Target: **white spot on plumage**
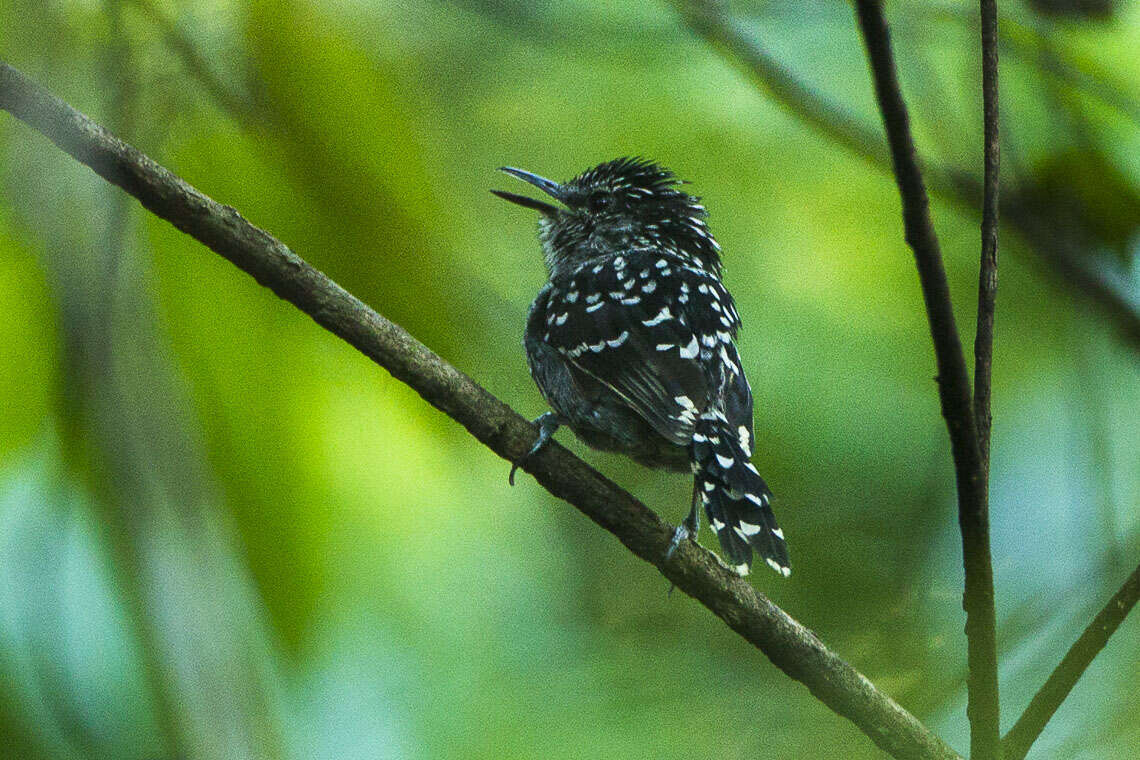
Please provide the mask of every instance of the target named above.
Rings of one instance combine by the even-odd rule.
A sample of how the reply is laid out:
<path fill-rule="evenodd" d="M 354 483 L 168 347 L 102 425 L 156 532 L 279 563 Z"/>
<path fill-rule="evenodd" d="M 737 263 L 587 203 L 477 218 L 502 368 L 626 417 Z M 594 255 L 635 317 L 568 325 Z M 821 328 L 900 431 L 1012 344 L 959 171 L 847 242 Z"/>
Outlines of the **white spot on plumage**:
<path fill-rule="evenodd" d="M 662 269 L 668 266 L 668 262 L 665 258 L 661 258 L 656 261 L 655 265 L 658 269 Z"/>
<path fill-rule="evenodd" d="M 770 532 L 778 538 L 782 540 L 784 539 L 784 534 L 781 528 L 775 528 Z"/>
<path fill-rule="evenodd" d="M 714 531 L 718 533 L 724 529 L 725 525 L 724 523 L 716 519 L 711 519 L 710 523 Z"/>
<path fill-rule="evenodd" d="M 686 359 L 693 359 L 698 355 L 699 349 L 697 338 L 693 335 L 688 345 L 680 349 L 680 357 Z"/>
<path fill-rule="evenodd" d="M 573 304 L 578 300 L 579 294 L 578 290 L 574 290 L 567 293 L 564 299 L 567 303 Z"/>
<path fill-rule="evenodd" d="M 679 395 L 674 397 L 674 401 L 686 409 L 694 410 L 695 406 L 692 400 L 686 395 Z"/>
<path fill-rule="evenodd" d="M 720 351 L 720 356 L 722 361 L 729 371 L 737 375 L 742 374 L 738 364 L 729 356 L 724 345 L 722 345 Z"/>
<path fill-rule="evenodd" d="M 746 539 L 750 536 L 755 535 L 761 532 L 761 526 L 745 522 L 740 522 L 737 528 L 742 537 Z"/>
<path fill-rule="evenodd" d="M 657 284 L 655 280 L 650 280 L 643 285 L 642 284 L 641 290 L 646 294 L 654 292 L 656 290 Z"/>
<path fill-rule="evenodd" d="M 620 300 L 623 305 L 635 305 L 641 302 L 640 296 L 632 296 Z"/>
<path fill-rule="evenodd" d="M 761 494 L 759 495 L 752 493 L 746 493 L 745 496 L 746 499 L 762 507 L 766 505 L 767 501 L 765 496 Z"/>
<path fill-rule="evenodd" d="M 701 337 L 701 342 L 706 346 L 711 348 L 716 346 L 718 341 L 716 335 L 705 335 Z"/>
<path fill-rule="evenodd" d="M 703 282 L 698 285 L 698 291 L 702 294 L 708 294 L 709 290 L 708 285 Z"/>
<path fill-rule="evenodd" d="M 556 325 L 562 325 L 566 322 L 568 318 L 568 312 L 563 312 L 556 317 L 555 322 Z"/>
<path fill-rule="evenodd" d="M 668 306 L 664 306 L 656 316 L 651 319 L 642 321 L 643 325 L 648 326 L 654 326 L 666 320 L 674 318 Z"/>
<path fill-rule="evenodd" d="M 588 295 L 584 301 L 588 304 L 593 304 L 597 302 L 601 299 L 601 292 Z"/>
<path fill-rule="evenodd" d="M 656 345 L 656 351 L 667 351 L 675 348 L 675 344 L 669 343 L 661 343 Z"/>
<path fill-rule="evenodd" d="M 622 269 L 625 267 L 626 263 L 625 259 L 621 256 L 617 256 L 613 261 L 614 269 Z"/>
<path fill-rule="evenodd" d="M 711 481 L 705 481 L 703 484 L 703 490 L 707 492 L 711 492 L 715 487 L 715 483 Z"/>
<path fill-rule="evenodd" d="M 710 306 L 714 311 L 721 312 L 721 307 L 718 301 L 714 299 L 714 300 L 710 301 Z"/>
<path fill-rule="evenodd" d="M 742 563 L 732 568 L 736 573 L 742 577 L 747 576 L 749 572 L 749 565 L 746 563 Z"/>
<path fill-rule="evenodd" d="M 609 346 L 615 348 L 623 344 L 629 336 L 628 330 L 623 330 L 617 337 L 606 341 Z"/>
<path fill-rule="evenodd" d="M 600 301 L 588 307 L 584 310 L 587 312 L 593 312 L 601 308 L 606 303 Z"/>
<path fill-rule="evenodd" d="M 600 264 L 595 266 L 592 269 L 592 274 L 596 274 L 600 273 L 604 266 Z"/>
<path fill-rule="evenodd" d="M 734 463 L 734 459 L 730 456 L 724 456 L 718 453 L 716 454 L 716 458 L 719 464 L 724 468 L 730 468 Z"/>
<path fill-rule="evenodd" d="M 782 566 L 772 558 L 767 558 L 766 562 L 771 568 L 785 577 L 789 576 L 791 571 L 789 567 Z"/>
<path fill-rule="evenodd" d="M 740 444 L 743 450 L 750 456 L 752 452 L 751 447 L 750 434 L 747 425 L 740 425 L 737 431 Z"/>
<path fill-rule="evenodd" d="M 607 341 L 603 339 L 603 340 L 595 344 L 591 344 L 588 349 L 592 352 L 599 353 L 606 347 Z"/>

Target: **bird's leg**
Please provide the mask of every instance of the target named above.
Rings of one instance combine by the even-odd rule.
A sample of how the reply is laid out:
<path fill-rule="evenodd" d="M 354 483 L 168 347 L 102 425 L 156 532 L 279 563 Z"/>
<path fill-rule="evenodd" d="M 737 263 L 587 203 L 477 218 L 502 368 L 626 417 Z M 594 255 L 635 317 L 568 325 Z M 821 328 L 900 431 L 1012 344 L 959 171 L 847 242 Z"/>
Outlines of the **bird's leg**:
<path fill-rule="evenodd" d="M 512 487 L 515 481 L 515 473 L 524 462 L 539 451 L 550 440 L 561 425 L 563 421 L 555 412 L 548 412 L 541 415 L 531 423 L 539 425 L 539 434 L 537 440 L 529 451 L 513 463 L 508 479 Z"/>
<path fill-rule="evenodd" d="M 694 482 L 694 486 L 691 509 L 689 514 L 680 525 L 676 528 L 666 554 L 666 560 L 670 559 L 682 540 L 689 538 L 696 539 L 699 532 L 700 521 L 699 516 L 699 511 L 701 503 L 697 482 Z"/>
<path fill-rule="evenodd" d="M 670 559 L 681 542 L 688 538 L 696 539 L 699 533 L 699 511 L 701 503 L 699 496 L 699 486 L 695 479 L 690 513 L 675 530 L 665 557 L 666 561 Z M 675 587 L 671 582 L 667 593 L 670 597 Z"/>

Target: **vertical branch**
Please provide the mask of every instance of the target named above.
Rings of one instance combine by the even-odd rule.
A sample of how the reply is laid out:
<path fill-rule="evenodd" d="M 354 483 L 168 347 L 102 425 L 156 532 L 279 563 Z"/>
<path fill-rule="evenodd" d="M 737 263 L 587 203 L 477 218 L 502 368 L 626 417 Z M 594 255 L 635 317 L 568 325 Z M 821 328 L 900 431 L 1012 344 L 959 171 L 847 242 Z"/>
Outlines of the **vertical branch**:
<path fill-rule="evenodd" d="M 997 283 L 997 264 L 999 199 L 999 128 L 997 18 L 996 0 L 980 0 L 984 139 L 984 170 L 981 233 L 981 254 L 975 347 L 974 407 L 983 479 L 982 485 L 988 490 L 991 421 L 991 379 L 994 319 Z"/>
<path fill-rule="evenodd" d="M 963 604 L 966 614 L 967 657 L 969 670 L 967 711 L 971 726 L 971 759 L 996 760 L 1000 751 L 999 714 L 993 576 L 990 555 L 987 494 L 968 374 L 936 233 L 929 214 L 929 201 L 918 165 L 906 107 L 899 84 L 887 25 L 879 0 L 856 0 L 856 11 L 866 47 L 878 103 L 883 118 L 902 204 L 905 237 L 914 254 L 936 355 L 940 401 L 951 440 L 959 502 L 959 523 L 962 535 L 965 584 Z"/>
<path fill-rule="evenodd" d="M 980 0 L 980 26 L 982 58 L 983 128 L 983 194 L 978 298 L 975 342 L 974 411 L 978 448 L 978 484 L 980 499 L 974 514 L 961 513 L 966 581 L 963 605 L 967 613 L 967 633 L 976 632 L 970 639 L 968 712 L 971 724 L 971 757 L 996 758 L 1001 757 L 999 698 L 996 643 L 996 619 L 988 527 L 991 426 L 991 401 L 993 338 L 996 298 L 1000 171 L 997 1 Z M 967 544 L 967 532 L 978 532 L 976 552 L 971 558 Z"/>

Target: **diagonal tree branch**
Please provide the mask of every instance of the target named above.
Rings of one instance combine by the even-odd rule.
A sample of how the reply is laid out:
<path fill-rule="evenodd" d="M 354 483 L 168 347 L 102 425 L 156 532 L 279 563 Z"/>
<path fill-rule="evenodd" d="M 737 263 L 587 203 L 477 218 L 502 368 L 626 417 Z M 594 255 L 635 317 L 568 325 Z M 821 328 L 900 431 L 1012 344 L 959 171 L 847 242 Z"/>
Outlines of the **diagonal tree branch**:
<path fill-rule="evenodd" d="M 379 315 L 267 233 L 249 223 L 232 208 L 217 203 L 50 94 L 9 65 L 0 63 L 0 106 L 39 131 L 66 152 L 139 200 L 146 208 L 214 250 L 390 372 L 460 424 L 495 453 L 511 461 L 522 455 L 534 440 L 535 430 L 522 417 L 394 324 Z M 821 702 L 856 725 L 878 746 L 897 758 L 962 760 L 949 746 L 832 651 L 814 635 L 705 550 L 686 541 L 667 563 L 664 559 L 673 529 L 644 505 L 557 444 L 551 444 L 522 465 L 551 493 L 569 502 L 614 535 L 636 555 L 659 568 L 672 583 L 710 609 L 788 675 L 804 684 Z"/>
<path fill-rule="evenodd" d="M 1022 760 L 1083 673 L 1101 651 L 1140 598 L 1140 566 L 1138 566 L 1105 606 L 1089 624 L 1030 702 L 1023 714 L 1002 740 L 1002 760 Z"/>
<path fill-rule="evenodd" d="M 968 715 L 971 726 L 971 759 L 976 760 L 998 760 L 1000 748 L 996 634 L 992 564 L 990 554 L 987 491 L 965 360 L 954 317 L 949 288 L 910 129 L 908 115 L 899 84 L 887 26 L 879 0 L 855 0 L 856 11 L 867 51 L 876 93 L 885 126 L 901 197 L 906 240 L 914 252 L 935 349 L 942 411 L 949 430 L 956 475 L 965 577 L 963 604 L 966 614 L 968 677 Z"/>

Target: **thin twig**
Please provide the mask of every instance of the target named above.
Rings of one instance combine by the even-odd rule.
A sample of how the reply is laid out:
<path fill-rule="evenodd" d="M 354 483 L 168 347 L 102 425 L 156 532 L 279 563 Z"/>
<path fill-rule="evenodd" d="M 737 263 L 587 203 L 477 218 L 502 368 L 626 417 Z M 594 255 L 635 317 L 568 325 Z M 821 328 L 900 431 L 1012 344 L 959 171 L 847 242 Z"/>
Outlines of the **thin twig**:
<path fill-rule="evenodd" d="M 996 303 L 1000 176 L 997 0 L 980 0 L 980 27 L 982 67 L 984 168 L 978 299 L 975 342 L 974 409 L 979 460 L 977 476 L 980 500 L 972 509 L 960 509 L 966 579 L 963 605 L 967 613 L 967 633 L 969 640 L 968 716 L 971 722 L 971 757 L 997 760 L 1001 756 L 999 716 L 999 697 L 994 590 L 988 531 L 993 341 Z"/>
<path fill-rule="evenodd" d="M 377 363 L 460 424 L 495 453 L 510 461 L 519 458 L 532 444 L 536 431 L 526 420 L 393 323 L 380 316 L 266 232 L 250 224 L 233 209 L 217 203 L 38 86 L 10 66 L 0 63 L 0 106 L 45 135 L 65 151 L 138 199 L 146 208 L 217 252 Z M 551 444 L 522 465 L 551 493 L 571 503 L 625 544 L 633 553 L 657 567 L 677 587 L 703 604 L 835 712 L 849 719 L 877 745 L 897 758 L 961 760 L 942 740 L 819 641 L 817 637 L 703 549 L 686 541 L 667 563 L 664 558 L 674 530 L 648 508 L 557 444 Z"/>
<path fill-rule="evenodd" d="M 885 126 L 902 203 L 905 237 L 914 252 L 935 349 L 942 412 L 949 430 L 956 475 L 965 577 L 963 604 L 967 616 L 968 714 L 971 726 L 971 759 L 996 760 L 1000 751 L 995 614 L 986 493 L 967 370 L 954 315 L 949 288 L 910 129 L 908 115 L 897 77 L 887 24 L 879 0 L 856 0 L 855 7 L 867 50 L 876 94 Z"/>
<path fill-rule="evenodd" d="M 980 457 L 982 486 L 988 492 L 990 451 L 992 363 L 997 276 L 998 225 L 1000 180 L 997 18 L 996 0 L 980 0 L 984 139 L 984 172 L 981 235 L 981 252 L 975 345 L 974 409 Z"/>
<path fill-rule="evenodd" d="M 1023 714 L 1002 740 L 1002 760 L 1022 760 L 1083 673 L 1104 647 L 1140 598 L 1140 566 L 1138 566 L 1106 605 L 1089 624 L 1030 702 Z"/>

